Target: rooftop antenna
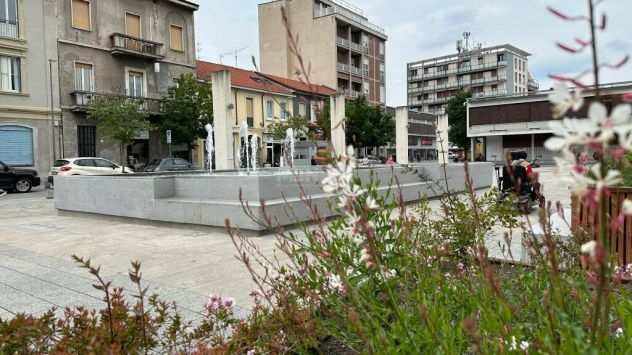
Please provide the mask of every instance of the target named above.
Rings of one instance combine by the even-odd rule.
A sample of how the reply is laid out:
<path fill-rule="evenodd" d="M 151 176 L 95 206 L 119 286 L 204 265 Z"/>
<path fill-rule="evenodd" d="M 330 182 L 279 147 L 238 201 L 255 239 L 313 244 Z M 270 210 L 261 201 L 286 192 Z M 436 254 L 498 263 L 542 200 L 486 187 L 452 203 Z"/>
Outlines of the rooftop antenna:
<path fill-rule="evenodd" d="M 229 55 L 233 55 L 235 60 L 235 67 L 239 66 L 238 65 L 238 54 L 243 51 L 247 49 L 248 49 L 248 47 L 244 47 L 242 48 L 236 49 L 233 51 L 227 52 L 222 54 L 221 53 L 219 58 L 220 64 L 223 64 L 223 59 L 224 57 Z"/>
<path fill-rule="evenodd" d="M 465 41 L 465 50 L 470 50 L 470 44 L 471 32 L 463 32 L 463 37 Z"/>

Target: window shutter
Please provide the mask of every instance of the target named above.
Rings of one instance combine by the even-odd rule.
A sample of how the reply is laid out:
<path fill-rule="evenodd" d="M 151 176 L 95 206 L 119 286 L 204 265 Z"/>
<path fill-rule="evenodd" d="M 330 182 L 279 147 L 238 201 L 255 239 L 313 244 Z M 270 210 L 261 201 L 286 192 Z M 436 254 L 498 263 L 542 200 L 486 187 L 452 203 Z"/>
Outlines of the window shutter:
<path fill-rule="evenodd" d="M 32 129 L 26 127 L 16 126 L 0 126 L 0 149 L 0 160 L 10 166 L 34 166 L 33 147 L 33 134 Z"/>
<path fill-rule="evenodd" d="M 170 39 L 171 49 L 181 51 L 183 50 L 183 32 L 182 27 L 171 25 L 170 30 Z"/>
<path fill-rule="evenodd" d="M 73 27 L 84 30 L 91 30 L 90 11 L 90 2 L 85 0 L 72 0 L 72 11 L 73 19 L 72 17 Z"/>
<path fill-rule="evenodd" d="M 126 27 L 127 35 L 137 38 L 141 38 L 141 21 L 140 16 L 134 15 L 135 14 L 126 13 Z"/>

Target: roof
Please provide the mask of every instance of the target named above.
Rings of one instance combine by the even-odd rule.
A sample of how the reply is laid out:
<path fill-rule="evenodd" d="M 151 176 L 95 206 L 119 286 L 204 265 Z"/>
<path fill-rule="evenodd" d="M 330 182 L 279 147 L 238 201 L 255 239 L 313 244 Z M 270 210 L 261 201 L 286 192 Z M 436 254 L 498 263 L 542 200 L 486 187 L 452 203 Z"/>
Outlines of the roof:
<path fill-rule="evenodd" d="M 231 84 L 233 87 L 245 89 L 272 93 L 284 95 L 292 95 L 293 91 L 276 83 L 256 72 L 219 64 L 202 61 L 197 61 L 197 75 L 200 80 L 210 80 L 211 74 L 223 71 L 229 71 L 231 75 Z"/>
<path fill-rule="evenodd" d="M 196 11 L 199 9 L 199 5 L 195 2 L 191 0 L 167 0 L 170 2 L 174 4 L 189 8 L 190 9 Z"/>
<path fill-rule="evenodd" d="M 289 79 L 269 74 L 259 73 L 261 75 L 281 85 L 294 91 L 304 93 L 325 96 L 332 96 L 336 95 L 336 90 L 326 86 L 313 84 L 297 80 Z"/>

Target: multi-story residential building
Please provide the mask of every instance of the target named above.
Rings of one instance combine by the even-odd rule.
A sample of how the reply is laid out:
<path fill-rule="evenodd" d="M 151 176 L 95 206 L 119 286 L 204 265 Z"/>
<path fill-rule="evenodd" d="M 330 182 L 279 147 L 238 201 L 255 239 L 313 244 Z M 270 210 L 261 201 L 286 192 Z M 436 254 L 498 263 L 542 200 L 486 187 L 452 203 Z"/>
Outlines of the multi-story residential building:
<path fill-rule="evenodd" d="M 432 114 L 439 116 L 438 128 L 441 133 L 441 139 L 444 143 L 443 151 L 447 148 L 448 118 L 445 113 L 448 101 L 461 90 L 469 90 L 474 98 L 491 97 L 518 94 L 528 94 L 530 86 L 530 77 L 528 69 L 528 58 L 530 54 L 509 44 L 484 48 L 479 45 L 472 48 L 464 46 L 460 40 L 457 45 L 458 53 L 414 62 L 407 65 L 408 81 L 407 85 L 408 97 L 408 105 L 411 109 Z"/>
<path fill-rule="evenodd" d="M 57 20 L 57 37 L 64 144 L 61 148 L 65 156 L 99 156 L 117 160 L 120 155 L 115 145 L 107 141 L 96 127 L 96 122 L 87 118 L 87 108 L 93 98 L 101 96 L 123 96 L 143 100 L 140 108 L 155 116 L 160 114 L 160 99 L 174 83 L 174 79 L 185 73 L 194 73 L 196 62 L 194 30 L 194 14 L 199 5 L 187 0 L 57 0 L 55 9 L 48 14 Z M 166 153 L 164 138 L 157 132 L 139 132 L 136 142 L 128 148 L 127 155 L 142 163 L 153 158 L 163 157 Z"/>
<path fill-rule="evenodd" d="M 385 56 L 387 36 L 384 29 L 368 20 L 362 10 L 342 0 L 278 0 L 265 3 L 259 5 L 259 26 L 261 70 L 264 73 L 320 84 L 333 88 L 351 98 L 363 95 L 373 104 L 385 104 L 386 94 L 385 84 L 386 68 Z M 297 45 L 287 33 L 293 33 L 299 40 Z M 287 23 L 283 20 L 282 7 L 286 13 Z"/>
<path fill-rule="evenodd" d="M 409 110 L 408 117 L 408 143 L 409 153 L 408 151 L 409 162 L 434 161 L 438 159 L 437 148 L 437 135 L 436 131 L 437 117 L 433 115 L 416 111 Z M 396 148 L 394 143 L 385 147 L 381 147 L 378 151 L 379 155 L 383 157 L 396 156 Z M 395 118 L 396 109 L 392 107 L 387 107 L 386 111 Z M 395 142 L 395 136 L 392 141 Z"/>
<path fill-rule="evenodd" d="M 48 59 L 56 59 L 54 40 L 48 41 L 47 34 L 55 32 L 54 23 L 45 21 L 45 14 L 50 11 L 50 1 L 12 0 L 0 0 L 0 160 L 11 166 L 34 168 L 42 175 L 49 170 L 52 162 L 53 141 L 57 138 L 53 134 L 53 115 L 58 117 L 59 111 L 58 105 L 51 106 L 51 100 L 56 103 L 57 93 L 56 77 L 50 78 L 49 69 L 50 65 L 57 67 L 57 63 L 49 63 Z"/>
<path fill-rule="evenodd" d="M 552 106 L 548 98 L 551 90 L 526 95 L 517 94 L 501 97 L 484 97 L 469 99 L 467 106 L 467 135 L 471 140 L 471 155 L 477 159 L 495 162 L 501 164 L 506 162 L 507 153 L 514 151 L 526 151 L 531 159 L 537 159 L 543 163 L 553 164 L 554 152 L 548 151 L 543 143 L 554 134 L 550 124 L 554 121 Z M 601 85 L 600 90 L 604 104 L 610 109 L 623 102 L 623 94 L 632 91 L 632 82 L 621 82 Z M 593 101 L 595 93 L 594 88 L 588 88 L 581 93 L 588 103 Z M 567 116 L 581 118 L 587 117 L 587 106 L 576 113 L 568 112 Z"/>

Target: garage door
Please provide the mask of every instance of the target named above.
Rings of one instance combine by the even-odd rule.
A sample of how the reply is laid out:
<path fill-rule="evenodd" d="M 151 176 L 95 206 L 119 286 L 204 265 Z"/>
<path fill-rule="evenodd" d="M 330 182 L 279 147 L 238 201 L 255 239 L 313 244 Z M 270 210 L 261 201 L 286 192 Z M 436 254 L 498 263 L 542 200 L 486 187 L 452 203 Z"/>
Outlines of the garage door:
<path fill-rule="evenodd" d="M 34 166 L 33 147 L 33 130 L 27 127 L 6 125 L 4 126 L 0 126 L 0 160 L 11 166 Z"/>

